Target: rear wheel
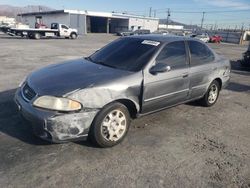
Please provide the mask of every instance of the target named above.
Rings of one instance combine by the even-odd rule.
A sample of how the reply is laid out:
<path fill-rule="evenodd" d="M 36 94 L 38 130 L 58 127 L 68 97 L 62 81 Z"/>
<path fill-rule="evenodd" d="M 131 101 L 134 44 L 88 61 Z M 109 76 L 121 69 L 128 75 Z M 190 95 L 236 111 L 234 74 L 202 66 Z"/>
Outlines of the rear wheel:
<path fill-rule="evenodd" d="M 95 118 L 95 119 L 92 124 L 90 131 L 89 137 L 92 142 L 97 145 L 104 148 L 107 147 L 111 147 L 118 144 L 119 143 L 123 140 L 126 135 L 129 128 L 130 122 L 130 116 L 128 110 L 123 104 L 116 102 L 108 105 L 101 110 Z"/>
<path fill-rule="evenodd" d="M 217 102 L 219 95 L 220 90 L 220 86 L 218 82 L 219 81 L 214 80 L 209 87 L 206 93 L 202 99 L 200 101 L 202 105 L 208 107 L 212 106 Z"/>
<path fill-rule="evenodd" d="M 41 34 L 39 33 L 34 33 L 34 39 L 38 40 L 41 39 Z"/>

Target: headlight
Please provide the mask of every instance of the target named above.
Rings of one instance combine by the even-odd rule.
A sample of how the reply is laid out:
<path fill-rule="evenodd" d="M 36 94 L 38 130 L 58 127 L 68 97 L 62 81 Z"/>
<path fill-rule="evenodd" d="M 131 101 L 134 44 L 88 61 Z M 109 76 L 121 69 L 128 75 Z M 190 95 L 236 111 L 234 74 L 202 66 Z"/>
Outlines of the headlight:
<path fill-rule="evenodd" d="M 55 97 L 51 96 L 42 96 L 38 98 L 33 102 L 33 104 L 34 106 L 46 109 L 59 111 L 63 111 L 67 112 L 80 110 L 82 107 L 81 103 L 78 102 L 70 99 L 64 98 Z"/>

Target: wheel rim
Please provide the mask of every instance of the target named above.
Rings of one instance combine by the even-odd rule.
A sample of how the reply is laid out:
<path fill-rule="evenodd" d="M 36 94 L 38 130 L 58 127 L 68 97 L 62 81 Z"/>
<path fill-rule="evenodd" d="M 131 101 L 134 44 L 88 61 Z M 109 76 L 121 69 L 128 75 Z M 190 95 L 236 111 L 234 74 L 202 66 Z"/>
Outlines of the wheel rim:
<path fill-rule="evenodd" d="M 218 88 L 214 83 L 210 88 L 208 96 L 208 102 L 211 104 L 215 103 L 217 99 L 218 95 Z"/>
<path fill-rule="evenodd" d="M 103 119 L 103 121 L 101 127 L 101 133 L 103 137 L 105 140 L 110 141 L 117 141 L 121 139 L 125 133 L 127 128 L 127 122 L 125 114 L 121 111 L 119 110 L 115 110 L 111 112 Z"/>

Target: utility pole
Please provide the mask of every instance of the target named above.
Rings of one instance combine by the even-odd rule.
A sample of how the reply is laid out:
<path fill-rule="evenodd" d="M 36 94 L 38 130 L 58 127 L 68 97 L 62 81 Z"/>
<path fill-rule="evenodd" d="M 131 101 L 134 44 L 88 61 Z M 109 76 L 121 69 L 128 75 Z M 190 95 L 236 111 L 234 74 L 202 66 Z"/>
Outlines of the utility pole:
<path fill-rule="evenodd" d="M 203 12 L 202 15 L 201 26 L 201 30 L 203 27 L 205 15 L 205 12 Z"/>
<path fill-rule="evenodd" d="M 149 13 L 149 17 L 153 16 L 152 15 L 152 7 L 150 7 Z"/>
<path fill-rule="evenodd" d="M 235 31 L 234 29 L 235 33 L 237 29 L 237 24 L 235 27 Z"/>
<path fill-rule="evenodd" d="M 156 18 L 156 10 L 154 10 L 154 18 Z"/>
<path fill-rule="evenodd" d="M 170 10 L 168 7 L 167 16 L 167 28 L 168 30 L 169 21 L 170 15 L 171 17 Z"/>
<path fill-rule="evenodd" d="M 215 23 L 214 30 L 217 30 L 217 20 Z"/>
<path fill-rule="evenodd" d="M 244 23 L 242 23 L 241 31 L 244 31 Z"/>

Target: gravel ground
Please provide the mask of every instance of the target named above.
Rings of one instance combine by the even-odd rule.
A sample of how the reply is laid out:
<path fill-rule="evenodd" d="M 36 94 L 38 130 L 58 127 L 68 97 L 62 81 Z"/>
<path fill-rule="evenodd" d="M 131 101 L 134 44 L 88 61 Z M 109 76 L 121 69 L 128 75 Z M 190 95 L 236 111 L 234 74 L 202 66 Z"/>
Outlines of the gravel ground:
<path fill-rule="evenodd" d="M 7 187 L 144 187 L 250 187 L 250 79 L 250 69 L 241 69 L 236 60 L 241 59 L 241 53 L 246 50 L 246 46 L 242 46 L 227 44 L 210 44 L 217 52 L 231 59 L 233 67 L 231 83 L 221 94 L 217 104 L 210 108 L 201 107 L 193 103 L 182 105 L 141 118 L 134 121 L 126 138 L 121 144 L 113 148 L 105 149 L 96 148 L 87 142 L 81 142 L 61 144 L 50 144 L 33 136 L 28 124 L 19 117 L 12 98 L 15 90 L 24 77 L 31 71 L 47 65 L 70 59 L 78 58 L 90 54 L 117 37 L 111 35 L 93 34 L 74 40 L 55 39 L 31 40 L 8 37 L 0 34 L 1 49 L 0 54 L 0 140 L 0 187 Z"/>

